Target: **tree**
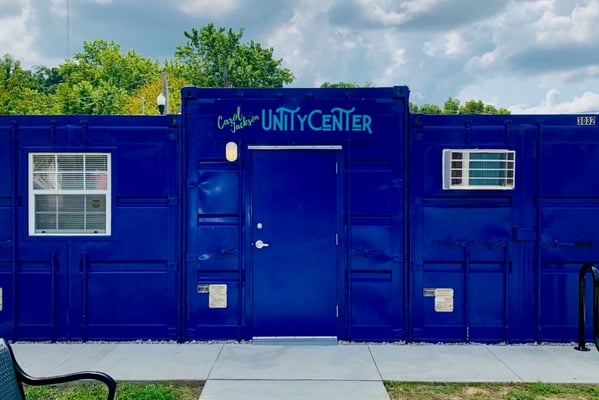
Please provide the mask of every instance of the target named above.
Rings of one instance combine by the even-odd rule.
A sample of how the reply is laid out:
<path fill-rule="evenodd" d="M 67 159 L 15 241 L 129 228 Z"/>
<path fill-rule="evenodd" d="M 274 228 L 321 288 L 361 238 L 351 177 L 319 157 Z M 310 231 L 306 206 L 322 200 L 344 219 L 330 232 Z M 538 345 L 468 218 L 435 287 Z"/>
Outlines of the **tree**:
<path fill-rule="evenodd" d="M 43 114 L 52 112 L 54 103 L 51 98 L 47 95 L 38 91 L 39 86 L 35 75 L 32 71 L 26 70 L 21 67 L 21 63 L 10 55 L 6 54 L 0 60 L 0 114 Z"/>
<path fill-rule="evenodd" d="M 140 114 L 155 115 L 159 114 L 156 102 L 157 95 L 162 92 L 162 79 L 161 77 L 149 82 L 142 87 L 127 96 L 126 104 L 123 111 L 127 114 Z M 168 98 L 169 109 L 169 113 L 177 113 L 180 107 L 181 102 L 180 89 L 187 84 L 187 80 L 167 63 L 166 69 L 169 99 Z"/>
<path fill-rule="evenodd" d="M 184 76 L 189 84 L 208 87 L 281 87 L 292 82 L 294 77 L 290 70 L 282 67 L 282 60 L 273 59 L 273 48 L 262 48 L 260 44 L 253 41 L 244 44 L 240 42 L 244 32 L 242 28 L 237 32 L 222 27 L 217 28 L 211 23 L 198 30 L 183 31 L 188 43 L 176 47 L 175 60 L 183 69 Z"/>
<path fill-rule="evenodd" d="M 56 92 L 57 87 L 63 80 L 58 68 L 54 67 L 50 68 L 45 66 L 34 66 L 32 70 L 33 77 L 35 81 L 35 89 L 39 92 L 45 94 L 51 94 Z"/>
<path fill-rule="evenodd" d="M 11 56 L 7 54 L 0 60 L 0 113 L 5 114 L 11 114 L 18 113 L 18 108 L 23 99 L 21 97 L 23 90 L 33 86 L 33 80 L 30 74 L 23 70 L 19 61 L 16 60 Z"/>
<path fill-rule="evenodd" d="M 480 100 L 468 100 L 459 109 L 459 114 L 500 114 L 510 114 L 509 110 L 502 108 L 498 109 L 492 105 L 485 104 Z"/>
<path fill-rule="evenodd" d="M 346 82 L 335 82 L 337 83 L 323 82 L 320 87 L 323 88 L 352 88 L 367 87 L 371 87 L 373 83 L 369 82 L 365 82 L 364 85 L 360 85 L 356 83 Z"/>
<path fill-rule="evenodd" d="M 443 110 L 443 114 L 458 114 L 459 112 L 460 105 L 460 101 L 456 99 L 454 99 L 450 97 L 445 101 Z"/>
<path fill-rule="evenodd" d="M 432 104 L 424 104 L 419 107 L 419 111 L 418 112 L 426 114 L 442 114 L 442 111 L 440 107 L 436 105 Z"/>
<path fill-rule="evenodd" d="M 483 114 L 485 109 L 485 107 L 484 103 L 480 100 L 469 100 L 465 102 L 463 106 L 461 106 L 459 110 L 460 114 Z"/>
<path fill-rule="evenodd" d="M 497 109 L 496 106 L 485 104 L 480 100 L 469 100 L 464 103 L 464 105 L 461 105 L 459 100 L 450 97 L 445 101 L 443 109 L 438 106 L 431 104 L 426 104 L 419 106 L 410 102 L 410 111 L 414 113 L 433 114 L 444 114 L 448 115 L 461 114 L 500 114 L 505 115 L 510 114 L 510 111 L 504 108 Z"/>
<path fill-rule="evenodd" d="M 88 80 L 93 84 L 97 84 L 103 81 L 126 90 L 134 90 L 142 86 L 149 80 L 158 75 L 160 71 L 158 63 L 142 57 L 130 49 L 127 53 L 121 53 L 120 45 L 112 41 L 100 40 L 96 40 L 89 42 L 84 42 L 82 51 L 74 55 L 73 59 L 66 61 L 60 68 L 60 72 L 65 80 L 77 81 Z"/>
<path fill-rule="evenodd" d="M 491 105 L 485 105 L 483 113 L 484 112 L 485 114 L 489 114 L 508 115 L 512 113 L 509 110 L 505 108 L 501 108 L 497 109 L 495 106 Z"/>
<path fill-rule="evenodd" d="M 116 43 L 103 40 L 97 40 L 90 42 L 84 42 L 83 51 L 78 53 L 74 57 L 58 67 L 59 82 L 56 86 L 56 99 L 60 107 L 60 112 L 68 114 L 122 114 L 127 100 L 127 94 L 142 87 L 148 82 L 155 80 L 160 76 L 160 71 L 157 63 L 142 57 L 130 50 L 126 53 L 121 53 L 120 46 Z"/>

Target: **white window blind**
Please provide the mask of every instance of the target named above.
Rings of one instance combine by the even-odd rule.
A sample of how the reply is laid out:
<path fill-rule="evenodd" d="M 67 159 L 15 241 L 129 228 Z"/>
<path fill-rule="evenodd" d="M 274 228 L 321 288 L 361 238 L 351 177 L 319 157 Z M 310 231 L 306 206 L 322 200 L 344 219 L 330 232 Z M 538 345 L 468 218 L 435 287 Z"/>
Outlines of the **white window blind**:
<path fill-rule="evenodd" d="M 31 235 L 110 235 L 110 154 L 104 153 L 30 153 L 30 159 L 29 214 L 30 218 L 29 229 Z"/>

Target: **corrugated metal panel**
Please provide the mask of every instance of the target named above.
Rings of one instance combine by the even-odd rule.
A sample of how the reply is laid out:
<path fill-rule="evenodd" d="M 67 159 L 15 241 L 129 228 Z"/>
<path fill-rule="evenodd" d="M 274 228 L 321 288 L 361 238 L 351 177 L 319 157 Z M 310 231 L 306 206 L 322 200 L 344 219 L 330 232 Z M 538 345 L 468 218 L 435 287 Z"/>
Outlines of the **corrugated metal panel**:
<path fill-rule="evenodd" d="M 402 339 L 405 333 L 406 219 L 405 183 L 407 87 L 338 90 L 278 89 L 212 89 L 184 88 L 182 92 L 184 129 L 187 229 L 185 251 L 187 263 L 188 316 L 186 338 L 227 338 L 246 339 L 256 336 L 301 335 L 380 340 Z M 210 284 L 227 285 L 226 308 L 210 308 Z M 331 243 L 323 246 L 315 235 L 308 234 L 311 224 L 324 227 L 324 220 L 333 221 Z M 334 194 L 335 205 L 319 216 L 324 209 L 311 208 L 309 199 L 330 198 L 323 193 Z M 232 163 L 225 162 L 225 144 L 228 140 L 237 143 L 240 158 Z M 320 162 L 327 152 L 339 154 L 329 169 Z M 272 247 L 255 248 L 262 235 L 274 237 Z M 321 279 L 312 282 L 314 267 L 323 269 Z M 298 208 L 296 214 L 281 205 L 288 202 Z M 273 257 L 284 248 L 288 261 Z M 335 179 L 327 183 L 321 179 L 333 172 Z M 277 191 L 283 187 L 289 198 Z"/>
<path fill-rule="evenodd" d="M 412 212 L 412 262 L 413 340 L 527 342 L 539 340 L 554 341 L 574 341 L 577 334 L 578 271 L 584 262 L 595 262 L 599 254 L 595 249 L 598 238 L 594 227 L 598 223 L 596 186 L 597 130 L 596 126 L 579 126 L 575 116 L 413 116 L 410 172 Z M 510 191 L 489 190 L 443 191 L 441 183 L 441 152 L 453 148 L 490 148 L 516 150 L 516 187 Z M 452 306 L 451 311 L 436 307 L 434 288 L 453 289 Z"/>
<path fill-rule="evenodd" d="M 515 151 L 518 158 L 524 150 L 519 137 L 506 122 L 505 117 L 480 117 L 418 116 L 410 133 L 413 139 L 411 150 L 410 179 L 412 210 L 411 232 L 412 252 L 411 287 L 412 311 L 412 327 L 411 338 L 415 340 L 464 342 L 468 341 L 493 342 L 507 341 L 514 333 L 509 331 L 512 306 L 510 300 L 515 278 L 512 272 L 524 267 L 516 262 L 518 249 L 512 246 L 512 232 L 520 217 L 519 190 L 530 184 L 527 177 L 516 168 L 517 179 L 514 190 L 444 190 L 442 181 L 445 167 L 442 162 L 444 150 L 459 149 L 502 149 Z"/>
<path fill-rule="evenodd" d="M 4 291 L 3 307 L 16 310 L 14 315 L 0 310 L 0 318 L 7 316 L 2 336 L 27 340 L 173 338 L 179 338 L 180 270 L 178 246 L 179 209 L 178 202 L 177 145 L 175 132 L 179 129 L 176 118 L 106 117 L 65 117 L 19 117 L 15 133 L 17 146 L 14 151 L 16 170 L 8 172 L 15 181 L 17 207 L 10 213 L 18 222 L 15 270 L 8 270 L 5 263 L 0 261 L 3 282 L 11 282 Z M 33 153 L 103 153 L 111 156 L 111 231 L 109 236 L 82 236 L 77 234 L 62 236 L 30 236 L 27 227 L 31 215 L 28 204 L 28 154 Z M 12 193 L 2 187 L 2 203 Z M 2 117 L 0 123 L 4 130 L 10 119 Z M 0 235 L 5 235 L 5 227 L 12 224 L 2 224 Z M 7 152 L 1 159 L 11 159 Z M 2 145 L 2 152 L 11 147 Z M 103 204 L 92 204 L 99 209 Z"/>

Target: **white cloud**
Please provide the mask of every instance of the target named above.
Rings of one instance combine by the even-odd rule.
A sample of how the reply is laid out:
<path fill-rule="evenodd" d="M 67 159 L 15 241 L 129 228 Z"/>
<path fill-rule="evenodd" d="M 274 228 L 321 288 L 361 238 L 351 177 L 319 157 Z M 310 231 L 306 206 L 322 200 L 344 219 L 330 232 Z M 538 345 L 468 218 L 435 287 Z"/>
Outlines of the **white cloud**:
<path fill-rule="evenodd" d="M 345 27 L 341 27 L 337 29 L 337 36 L 340 38 L 342 46 L 348 49 L 354 49 L 360 45 L 358 38 L 354 36 L 349 28 Z"/>
<path fill-rule="evenodd" d="M 26 0 L 19 1 L 21 8 L 20 13 L 13 15 L 6 15 L 0 18 L 0 48 L 2 48 L 3 54 L 9 54 L 21 62 L 25 66 L 32 65 L 38 62 L 40 58 L 34 47 L 37 30 L 33 23 L 35 11 L 30 1 Z"/>
<path fill-rule="evenodd" d="M 377 80 L 377 85 L 387 85 L 389 86 L 396 85 L 399 74 L 399 72 L 407 62 L 406 57 L 406 53 L 405 49 L 401 48 L 395 48 L 390 55 L 391 61 L 389 64 L 384 70 L 381 78 Z"/>
<path fill-rule="evenodd" d="M 571 42 L 582 43 L 599 38 L 597 30 L 597 22 L 599 19 L 599 5 L 596 0 L 587 0 L 580 4 L 574 5 L 568 14 L 560 14 L 557 9 L 557 0 L 546 2 L 546 8 L 542 16 L 534 25 L 537 31 L 536 36 L 537 40 L 541 43 L 552 45 Z"/>
<path fill-rule="evenodd" d="M 498 54 L 497 49 L 493 51 L 487 52 L 479 56 L 475 56 L 470 59 L 467 64 L 467 68 L 474 71 L 479 70 L 483 70 L 488 69 L 493 67 L 496 62 L 498 58 Z"/>
<path fill-rule="evenodd" d="M 50 9 L 51 13 L 61 18 L 66 18 L 68 13 L 67 8 L 67 0 L 50 0 Z"/>
<path fill-rule="evenodd" d="M 326 26 L 320 15 L 326 8 L 327 4 L 323 1 L 316 1 L 312 0 L 312 5 L 302 9 L 296 8 L 290 20 L 286 21 L 275 28 L 269 36 L 266 43 L 268 47 L 272 47 L 276 52 L 275 56 L 283 59 L 286 67 L 291 69 L 296 77 L 313 75 L 319 69 L 318 64 L 319 54 L 322 49 L 330 46 L 326 39 L 327 35 L 323 33 L 324 29 L 316 31 L 309 29 L 315 20 L 320 20 Z M 312 84 L 322 83 L 322 81 L 318 82 L 319 77 L 314 77 Z M 342 34 L 338 36 L 344 41 L 343 36 L 349 33 L 345 31 L 341 31 Z M 322 40 L 324 35 L 325 41 Z"/>
<path fill-rule="evenodd" d="M 465 52 L 466 45 L 461 36 L 459 32 L 453 31 L 445 34 L 445 42 L 446 40 L 445 49 L 445 54 L 449 56 L 456 56 L 461 54 Z"/>
<path fill-rule="evenodd" d="M 538 106 L 526 107 L 528 106 L 518 105 L 510 107 L 511 112 L 516 114 L 572 114 L 599 113 L 599 93 L 589 91 L 585 91 L 581 96 L 575 96 L 572 100 L 560 101 L 560 92 L 557 88 L 552 88 L 546 92 L 545 97 Z"/>
<path fill-rule="evenodd" d="M 438 49 L 435 43 L 430 41 L 426 41 L 423 45 L 422 50 L 423 54 L 424 54 L 429 57 L 434 57 L 437 53 Z"/>
<path fill-rule="evenodd" d="M 238 4 L 238 0 L 185 0 L 179 5 L 181 10 L 190 15 L 212 18 L 215 17 L 220 17 L 233 11 Z"/>
<path fill-rule="evenodd" d="M 449 57 L 453 57 L 461 55 L 467 51 L 468 45 L 459 31 L 453 30 L 454 31 L 449 31 L 438 37 L 433 40 L 425 41 L 422 47 L 422 53 L 429 57 L 434 57 L 438 56 L 442 53 Z"/>
<path fill-rule="evenodd" d="M 408 15 L 415 15 L 430 11 L 442 1 L 440 0 L 408 0 L 403 2 L 402 2 L 400 7 L 405 10 Z M 391 2 L 395 3 L 394 1 Z"/>
<path fill-rule="evenodd" d="M 182 31 L 201 27 L 210 22 L 235 30 L 245 28 L 244 40 L 253 40 L 274 49 L 274 56 L 296 75 L 295 87 L 318 86 L 324 81 L 371 82 L 375 85 L 408 84 L 415 102 L 441 104 L 450 96 L 461 100 L 480 99 L 495 106 L 535 112 L 557 110 L 582 110 L 593 105 L 593 92 L 599 88 L 599 53 L 593 55 L 599 41 L 599 0 L 282 0 L 182 0 L 165 4 L 164 0 L 48 0 L 0 0 L 0 50 L 12 55 L 26 67 L 38 64 L 53 66 L 63 62 L 66 46 L 76 50 L 85 40 L 111 39 L 152 59 L 167 60 L 182 41 Z M 71 7 L 70 43 L 65 43 L 66 1 Z M 546 97 L 552 88 L 559 88 L 560 96 Z M 162 26 L 157 34 L 155 26 Z"/>
<path fill-rule="evenodd" d="M 442 0 L 407 0 L 400 3 L 394 0 L 361 0 L 358 2 L 362 5 L 363 9 L 371 19 L 378 21 L 386 25 L 399 25 L 409 21 L 421 14 L 432 10 Z"/>

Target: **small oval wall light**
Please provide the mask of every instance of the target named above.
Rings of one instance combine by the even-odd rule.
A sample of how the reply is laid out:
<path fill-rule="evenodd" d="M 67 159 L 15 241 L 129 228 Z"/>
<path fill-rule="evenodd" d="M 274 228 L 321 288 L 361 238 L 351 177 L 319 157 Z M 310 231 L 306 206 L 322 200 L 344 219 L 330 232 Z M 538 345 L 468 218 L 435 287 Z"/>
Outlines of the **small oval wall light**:
<path fill-rule="evenodd" d="M 231 162 L 235 162 L 238 158 L 238 148 L 237 143 L 233 142 L 227 142 L 225 148 L 225 156 L 227 161 Z"/>

